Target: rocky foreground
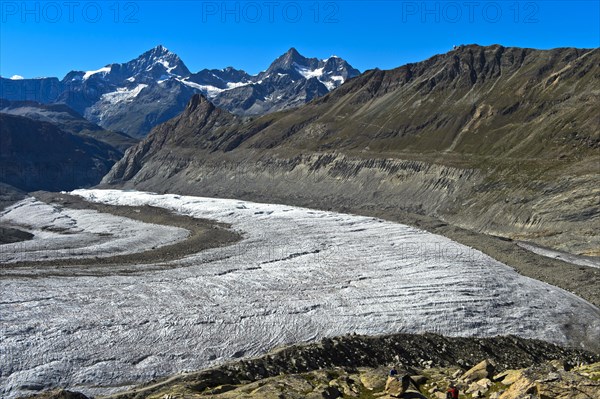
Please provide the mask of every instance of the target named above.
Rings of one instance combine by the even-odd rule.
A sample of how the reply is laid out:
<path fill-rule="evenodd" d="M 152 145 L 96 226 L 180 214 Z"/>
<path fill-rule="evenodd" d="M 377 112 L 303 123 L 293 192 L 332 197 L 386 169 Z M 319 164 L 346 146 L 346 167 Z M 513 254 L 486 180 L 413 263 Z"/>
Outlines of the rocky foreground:
<path fill-rule="evenodd" d="M 299 345 L 277 349 L 262 357 L 244 360 L 207 370 L 173 376 L 163 381 L 152 381 L 147 385 L 111 396 L 113 398 L 156 398 L 164 399 L 209 397 L 222 399 L 245 398 L 275 399 L 284 398 L 328 399 L 341 398 L 420 398 L 443 399 L 450 383 L 454 383 L 460 390 L 462 398 L 517 399 L 595 399 L 600 397 L 600 355 L 575 349 L 567 349 L 541 341 L 527 340 L 511 336 L 481 339 L 477 338 L 450 338 L 432 334 L 412 335 L 397 334 L 375 337 L 352 335 L 327 339 L 315 344 Z M 37 395 L 38 399 L 86 399 L 82 394 L 60 390 Z M 408 388 L 388 375 L 391 366 L 396 366 L 400 377 L 410 375 L 412 380 Z"/>

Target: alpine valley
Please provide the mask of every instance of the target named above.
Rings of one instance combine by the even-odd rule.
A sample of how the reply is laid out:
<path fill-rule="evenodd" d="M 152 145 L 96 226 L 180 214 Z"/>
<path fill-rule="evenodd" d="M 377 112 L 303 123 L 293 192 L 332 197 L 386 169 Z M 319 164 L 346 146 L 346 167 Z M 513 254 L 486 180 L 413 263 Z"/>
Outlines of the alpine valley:
<path fill-rule="evenodd" d="M 177 55 L 159 46 L 126 63 L 109 65 L 93 71 L 72 71 L 62 78 L 0 80 L 0 293 L 0 396 L 10 399 L 37 395 L 37 399 L 135 398 L 299 398 L 395 398 L 444 399 L 449 386 L 458 385 L 462 399 L 587 399 L 600 397 L 600 125 L 600 49 L 558 48 L 549 50 L 472 44 L 389 70 L 372 69 L 361 73 L 339 57 L 306 58 L 292 48 L 255 76 L 231 67 L 191 72 Z"/>

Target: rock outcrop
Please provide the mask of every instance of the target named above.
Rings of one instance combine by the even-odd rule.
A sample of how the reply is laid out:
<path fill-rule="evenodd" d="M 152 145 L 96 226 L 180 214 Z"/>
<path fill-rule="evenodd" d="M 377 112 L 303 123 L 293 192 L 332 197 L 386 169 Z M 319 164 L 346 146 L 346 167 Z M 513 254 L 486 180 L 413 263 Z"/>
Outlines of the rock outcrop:
<path fill-rule="evenodd" d="M 242 381 L 238 384 L 225 384 L 212 387 L 199 391 L 191 385 L 181 384 L 173 384 L 153 392 L 146 391 L 124 397 L 163 399 L 193 398 L 236 399 L 335 399 L 340 398 L 375 399 L 409 398 L 416 399 L 446 399 L 446 391 L 452 380 L 450 374 L 456 373 L 455 368 L 432 368 L 419 371 L 424 375 L 410 377 L 421 380 L 422 384 L 405 389 L 397 378 L 387 377 L 389 382 L 384 389 L 387 369 L 383 367 L 377 368 L 343 368 L 337 367 L 296 374 L 284 374 L 251 382 Z M 600 368 L 600 362 L 567 370 L 555 368 L 548 362 L 525 369 L 505 371 L 504 375 L 515 375 L 513 379 L 497 378 L 486 378 L 470 384 L 457 383 L 461 398 L 514 399 L 596 399 L 600 391 L 600 380 L 590 376 L 587 370 Z M 88 399 L 82 394 L 60 390 L 30 397 L 37 399 Z M 365 383 L 366 379 L 372 383 Z"/>
<path fill-rule="evenodd" d="M 455 381 L 463 393 L 469 387 L 468 383 L 460 379 L 484 376 L 494 383 L 479 392 L 490 393 L 508 389 L 507 381 L 515 384 L 522 379 L 521 371 L 502 373 L 511 370 L 523 369 L 558 359 L 572 371 L 576 365 L 600 362 L 600 355 L 578 350 L 562 348 L 545 342 L 512 337 L 478 338 L 450 338 L 432 334 L 415 335 L 397 334 L 374 337 L 352 335 L 328 339 L 316 344 L 297 345 L 274 350 L 266 355 L 202 371 L 177 375 L 160 382 L 155 382 L 113 396 L 117 398 L 141 398 L 146 397 L 160 399 L 187 397 L 250 398 L 278 398 L 282 395 L 287 398 L 324 397 L 350 397 L 373 398 L 375 394 L 385 398 L 394 393 L 399 394 L 402 384 L 398 383 L 388 384 L 387 393 L 385 388 L 390 366 L 397 365 L 400 377 L 408 375 L 418 386 L 411 384 L 403 397 L 435 397 L 436 393 L 444 392 L 451 381 Z M 595 378 L 598 369 L 588 365 L 579 373 L 586 378 Z M 491 376 L 489 365 L 494 362 L 499 377 Z M 480 378 L 477 384 L 489 385 Z M 481 359 L 487 359 L 482 367 Z"/>

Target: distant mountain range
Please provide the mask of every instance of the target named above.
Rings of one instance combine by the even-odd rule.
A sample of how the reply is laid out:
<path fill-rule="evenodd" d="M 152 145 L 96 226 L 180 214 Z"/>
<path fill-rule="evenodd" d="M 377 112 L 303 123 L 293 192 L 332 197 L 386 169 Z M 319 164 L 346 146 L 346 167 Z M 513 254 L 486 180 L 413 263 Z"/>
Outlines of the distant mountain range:
<path fill-rule="evenodd" d="M 301 107 L 248 120 L 221 109 L 200 95 L 194 96 L 181 115 L 155 128 L 145 139 L 128 151 L 103 180 L 104 184 L 155 191 L 275 202 L 381 216 L 387 213 L 409 212 L 432 216 L 458 226 L 583 255 L 599 256 L 600 240 L 596 228 L 600 220 L 598 172 L 600 141 L 597 106 L 600 102 L 600 49 L 565 49 L 543 50 L 470 45 L 392 70 L 369 70 L 329 93 Z M 277 63 L 283 67 L 296 64 L 292 50 L 264 74 L 277 74 Z"/>
<path fill-rule="evenodd" d="M 328 93 L 350 78 L 358 76 L 359 72 L 342 59 L 334 56 L 324 60 L 303 57 L 293 48 L 275 60 L 266 71 L 253 75 L 231 67 L 223 69 L 202 70 L 193 74 L 178 56 L 159 45 L 129 62 L 111 64 L 94 71 L 71 71 L 64 78 L 14 79 L 0 78 L 0 98 L 21 101 L 34 101 L 46 104 L 66 104 L 88 120 L 108 130 L 124 132 L 133 137 L 143 137 L 155 126 L 179 114 L 194 94 L 203 94 L 215 104 L 237 115 L 257 115 L 296 107 Z"/>

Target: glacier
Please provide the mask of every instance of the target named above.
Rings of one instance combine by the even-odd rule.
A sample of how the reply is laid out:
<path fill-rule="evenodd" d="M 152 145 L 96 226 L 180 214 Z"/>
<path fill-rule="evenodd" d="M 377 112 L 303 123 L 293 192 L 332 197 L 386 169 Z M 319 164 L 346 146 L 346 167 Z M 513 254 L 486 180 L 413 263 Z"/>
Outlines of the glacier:
<path fill-rule="evenodd" d="M 92 189 L 71 192 L 89 201 L 122 206 L 157 206 L 185 215 L 228 223 L 244 237 L 236 244 L 195 253 L 165 264 L 163 269 L 137 267 L 135 271 L 105 275 L 49 276 L 25 279 L 7 275 L 0 279 L 1 366 L 0 378 L 1 396 L 11 398 L 43 388 L 64 387 L 94 395 L 110 393 L 169 374 L 204 368 L 242 357 L 258 355 L 280 345 L 351 333 L 366 334 L 432 332 L 452 336 L 489 336 L 510 334 L 565 344 L 597 342 L 600 338 L 600 310 L 577 296 L 556 287 L 519 275 L 516 271 L 478 251 L 442 237 L 412 227 L 375 218 L 280 205 L 233 200 L 130 191 Z M 96 223 L 115 233 L 120 228 L 107 222 L 110 215 L 96 214 Z M 23 211 L 21 223 L 33 223 Z M 141 243 L 132 239 L 131 250 Z"/>
<path fill-rule="evenodd" d="M 128 218 L 105 214 L 92 210 L 71 209 L 45 203 L 30 197 L 10 207 L 0 214 L 0 222 L 6 225 L 16 225 L 22 230 L 35 234 L 32 240 L 13 243 L 0 246 L 0 264 L 6 265 L 10 263 L 79 258 L 107 257 L 141 252 L 182 241 L 188 237 L 190 232 L 181 228 L 140 222 Z"/>

